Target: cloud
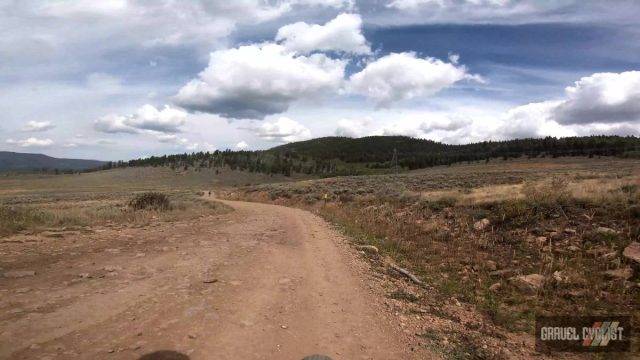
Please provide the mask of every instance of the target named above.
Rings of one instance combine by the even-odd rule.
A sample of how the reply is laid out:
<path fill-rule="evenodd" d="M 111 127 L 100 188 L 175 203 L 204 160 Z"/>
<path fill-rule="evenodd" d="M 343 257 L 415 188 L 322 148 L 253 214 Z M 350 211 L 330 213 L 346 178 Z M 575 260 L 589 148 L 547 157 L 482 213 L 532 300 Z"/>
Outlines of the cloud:
<path fill-rule="evenodd" d="M 434 9 L 438 9 L 469 6 L 486 7 L 495 7 L 499 8 L 506 7 L 515 3 L 511 0 L 464 0 L 460 1 L 450 0 L 392 0 L 385 6 L 389 8 L 394 8 L 402 10 L 413 10 L 424 7 Z"/>
<path fill-rule="evenodd" d="M 161 110 L 156 109 L 154 106 L 147 104 L 137 110 L 136 114 L 128 117 L 125 123 L 130 126 L 138 129 L 169 133 L 173 133 L 180 132 L 180 127 L 186 123 L 187 113 L 181 110 L 173 108 L 167 105 Z"/>
<path fill-rule="evenodd" d="M 102 117 L 94 122 L 94 130 L 105 133 L 127 133 L 131 134 L 138 133 L 138 130 L 130 126 L 126 122 L 128 117 L 118 115 L 110 114 Z"/>
<path fill-rule="evenodd" d="M 358 138 L 367 135 L 368 128 L 371 124 L 371 119 L 342 119 L 338 121 L 336 130 L 335 131 L 335 135 L 345 137 Z"/>
<path fill-rule="evenodd" d="M 311 138 L 311 131 L 303 125 L 293 120 L 286 117 L 281 117 L 274 121 L 266 122 L 257 125 L 241 128 L 252 132 L 257 136 L 265 140 L 284 143 L 298 141 L 306 140 Z"/>
<path fill-rule="evenodd" d="M 316 51 L 335 51 L 356 54 L 370 54 L 371 50 L 364 36 L 361 31 L 362 21 L 360 15 L 343 13 L 338 16 L 324 25 L 319 25 L 315 24 L 311 25 L 304 22 L 298 22 L 281 27 L 278 31 L 276 37 L 276 41 L 280 42 L 288 50 L 303 54 L 307 54 Z"/>
<path fill-rule="evenodd" d="M 420 130 L 426 133 L 437 131 L 456 131 L 462 129 L 471 125 L 473 121 L 468 118 L 460 116 L 451 115 L 443 118 L 437 118 L 423 121 L 420 125 Z"/>
<path fill-rule="evenodd" d="M 637 134 L 640 123 L 640 71 L 630 71 L 619 73 L 597 73 L 584 77 L 565 89 L 565 96 L 561 99 L 527 104 L 513 108 L 506 112 L 502 119 L 503 124 L 499 130 L 504 138 L 513 138 L 555 136 L 566 136 L 600 134 L 619 134 L 624 135 Z"/>
<path fill-rule="evenodd" d="M 558 101 L 546 101 L 544 102 L 532 103 L 516 107 L 509 110 L 503 115 L 501 119 L 502 124 L 497 135 L 505 139 L 518 138 L 535 138 L 549 136 L 571 136 L 575 133 L 563 127 L 553 120 L 553 112 L 560 102 Z"/>
<path fill-rule="evenodd" d="M 250 146 L 244 141 L 239 141 L 235 146 L 236 149 L 241 150 L 245 150 Z"/>
<path fill-rule="evenodd" d="M 188 140 L 186 138 L 180 137 L 174 134 L 159 134 L 155 137 L 157 138 L 159 142 L 163 143 L 182 144 L 187 144 Z"/>
<path fill-rule="evenodd" d="M 336 91 L 342 83 L 346 62 L 342 60 L 334 60 L 322 54 L 315 54 L 307 56 L 297 56 L 281 45 L 270 43 L 263 43 L 216 51 L 211 53 L 208 67 L 181 89 L 175 97 L 176 104 L 190 111 L 205 112 L 238 119 L 262 119 L 268 115 L 286 111 L 294 101 L 305 98 L 316 98 L 328 92 Z"/>
<path fill-rule="evenodd" d="M 381 107 L 387 107 L 397 101 L 432 95 L 464 79 L 477 78 L 469 74 L 464 66 L 459 66 L 429 57 L 419 59 L 414 52 L 392 53 L 370 63 L 361 71 L 352 75 L 349 80 L 348 91 L 365 96 L 375 101 Z"/>
<path fill-rule="evenodd" d="M 590 76 L 582 78 L 575 82 L 574 86 L 567 87 L 565 91 L 566 99 L 555 108 L 553 116 L 558 123 L 565 124 L 614 123 L 627 122 L 635 122 L 640 121 L 640 71 L 629 71 L 620 73 L 596 73 Z"/>
<path fill-rule="evenodd" d="M 22 129 L 22 131 L 27 132 L 42 132 L 55 128 L 55 125 L 48 121 L 44 121 L 40 122 L 36 121 L 29 121 Z"/>
<path fill-rule="evenodd" d="M 48 147 L 53 145 L 54 141 L 50 139 L 41 139 L 34 137 L 30 137 L 23 140 L 16 140 L 10 139 L 6 140 L 6 143 L 19 146 L 24 148 L 35 147 Z"/>
<path fill-rule="evenodd" d="M 416 138 L 426 138 L 439 141 L 446 139 L 450 142 L 454 142 L 464 141 L 468 136 L 474 123 L 470 118 L 455 114 L 447 113 L 423 111 L 411 111 L 413 112 L 395 113 L 388 113 L 381 119 L 375 120 L 368 118 L 356 120 L 348 119 L 343 119 L 339 121 L 335 132 L 336 136 L 359 137 L 377 135 L 391 136 L 396 135 L 408 136 Z M 455 141 L 456 137 L 461 139 Z"/>
<path fill-rule="evenodd" d="M 181 131 L 181 127 L 186 123 L 187 113 L 181 110 L 166 105 L 160 110 L 151 105 L 147 104 L 139 108 L 134 114 L 122 116 L 120 115 L 107 115 L 95 121 L 94 128 L 98 131 L 108 133 L 137 133 L 141 130 L 145 130 L 164 133 L 176 133 Z"/>

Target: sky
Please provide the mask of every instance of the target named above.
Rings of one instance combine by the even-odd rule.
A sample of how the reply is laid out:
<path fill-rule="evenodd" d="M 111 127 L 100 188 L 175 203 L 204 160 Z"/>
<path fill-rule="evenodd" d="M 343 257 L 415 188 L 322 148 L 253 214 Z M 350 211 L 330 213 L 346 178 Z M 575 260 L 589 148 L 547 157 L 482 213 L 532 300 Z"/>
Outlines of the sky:
<path fill-rule="evenodd" d="M 640 2 L 633 0 L 326 0 L 100 0 L 0 0 L 0 150 L 39 153 L 62 157 L 122 160 L 164 154 L 231 149 L 261 150 L 289 142 L 327 136 L 405 135 L 453 144 L 527 137 L 640 134 Z"/>

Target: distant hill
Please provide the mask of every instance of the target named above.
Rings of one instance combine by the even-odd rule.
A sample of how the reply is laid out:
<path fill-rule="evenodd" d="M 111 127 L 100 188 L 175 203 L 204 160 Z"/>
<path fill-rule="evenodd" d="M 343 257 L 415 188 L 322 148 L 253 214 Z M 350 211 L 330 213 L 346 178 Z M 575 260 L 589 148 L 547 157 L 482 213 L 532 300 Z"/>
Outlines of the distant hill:
<path fill-rule="evenodd" d="M 554 157 L 565 156 L 633 156 L 640 148 L 640 137 L 601 136 L 572 137 L 558 138 L 532 138 L 501 141 L 489 141 L 459 145 L 451 145 L 424 139 L 419 139 L 403 136 L 370 136 L 361 138 L 327 137 L 291 143 L 275 147 L 265 152 L 272 153 L 280 153 L 294 158 L 305 157 L 323 161 L 332 160 L 339 160 L 346 163 L 364 163 L 376 167 L 390 166 L 395 152 L 399 166 L 411 169 L 450 164 L 463 161 L 475 161 L 501 157 L 504 158 L 548 156 Z"/>
<path fill-rule="evenodd" d="M 52 170 L 56 169 L 61 170 L 84 170 L 91 169 L 103 166 L 106 162 L 95 160 L 69 159 L 64 159 L 56 158 L 41 154 L 21 153 L 0 151 L 0 171 L 17 171 Z"/>
<path fill-rule="evenodd" d="M 169 155 L 132 160 L 107 166 L 169 166 L 173 168 L 215 168 L 228 167 L 232 169 L 271 174 L 283 174 L 287 176 L 296 173 L 319 176 L 354 175 L 380 173 L 415 169 L 473 161 L 489 161 L 494 158 L 506 159 L 523 157 L 608 156 L 633 157 L 640 158 L 640 138 L 631 136 L 594 136 L 557 138 L 553 137 L 491 141 L 460 145 L 445 144 L 429 140 L 400 136 L 371 136 L 361 138 L 327 137 L 286 144 L 262 151 L 222 151 Z"/>

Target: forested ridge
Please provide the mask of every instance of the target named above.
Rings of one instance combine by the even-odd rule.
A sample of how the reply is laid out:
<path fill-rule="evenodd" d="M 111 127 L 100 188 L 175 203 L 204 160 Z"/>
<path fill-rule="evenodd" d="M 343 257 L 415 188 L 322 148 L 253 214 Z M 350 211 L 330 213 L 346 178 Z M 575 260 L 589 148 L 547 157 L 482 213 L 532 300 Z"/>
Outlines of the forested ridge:
<path fill-rule="evenodd" d="M 235 170 L 288 175 L 299 173 L 322 176 L 351 175 L 407 170 L 472 161 L 489 161 L 494 158 L 506 159 L 523 157 L 602 156 L 640 157 L 640 138 L 615 136 L 594 136 L 557 138 L 521 139 L 502 141 L 489 141 L 460 145 L 445 144 L 429 140 L 398 136 L 371 136 L 361 138 L 327 137 L 292 143 L 261 151 L 230 151 L 199 152 L 159 156 L 107 164 L 103 168 L 130 166 L 168 166 L 176 169 L 228 167 Z"/>

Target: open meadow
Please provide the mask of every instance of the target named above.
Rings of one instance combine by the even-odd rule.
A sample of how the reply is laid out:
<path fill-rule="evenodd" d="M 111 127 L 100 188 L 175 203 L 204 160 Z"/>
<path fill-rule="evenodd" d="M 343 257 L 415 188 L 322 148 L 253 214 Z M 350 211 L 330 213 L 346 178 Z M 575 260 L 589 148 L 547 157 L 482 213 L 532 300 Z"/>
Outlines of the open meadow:
<path fill-rule="evenodd" d="M 366 266 L 369 291 L 380 294 L 382 310 L 401 334 L 408 336 L 412 351 L 420 349 L 444 358 L 534 358 L 533 329 L 536 314 L 630 314 L 636 324 L 640 319 L 639 237 L 640 233 L 640 161 L 632 159 L 571 157 L 481 161 L 417 170 L 398 174 L 310 179 L 232 171 L 226 168 L 173 170 L 168 167 L 123 168 L 75 175 L 9 174 L 0 177 L 0 269 L 4 274 L 0 341 L 11 358 L 28 358 L 46 353 L 72 357 L 96 351 L 97 356 L 113 354 L 122 359 L 162 344 L 158 339 L 181 339 L 178 326 L 172 335 L 147 334 L 145 328 L 173 326 L 157 322 L 158 299 L 169 293 L 177 310 L 171 321 L 184 322 L 183 331 L 194 329 L 182 311 L 191 312 L 197 302 L 221 296 L 219 304 L 228 304 L 230 313 L 238 300 L 225 303 L 227 294 L 201 288 L 203 283 L 235 287 L 239 299 L 248 299 L 247 291 L 258 298 L 291 280 L 277 269 L 266 282 L 263 272 L 255 273 L 255 265 L 275 256 L 291 260 L 309 258 L 288 251 L 316 245 L 314 236 L 328 230 L 315 230 L 301 238 L 308 215 L 278 207 L 230 202 L 240 212 L 213 198 L 258 202 L 301 208 L 319 215 L 341 230 Z M 111 342 L 94 337 L 80 344 L 57 330 L 62 325 L 70 335 L 82 330 L 82 318 L 115 334 Z M 106 320 L 108 316 L 146 320 L 133 334 L 117 337 L 127 325 Z M 335 296 L 353 297 L 351 280 L 338 285 L 335 273 L 330 284 L 318 280 L 310 285 L 344 290 Z M 112 301 L 115 310 L 93 312 L 94 305 Z M 303 264 L 293 265 L 281 260 L 283 269 L 307 269 Z M 290 306 L 288 295 L 283 293 L 282 306 Z M 237 287 L 247 275 L 247 289 Z M 186 350 L 190 344 L 172 340 Z M 246 270 L 234 270 L 239 262 Z"/>

